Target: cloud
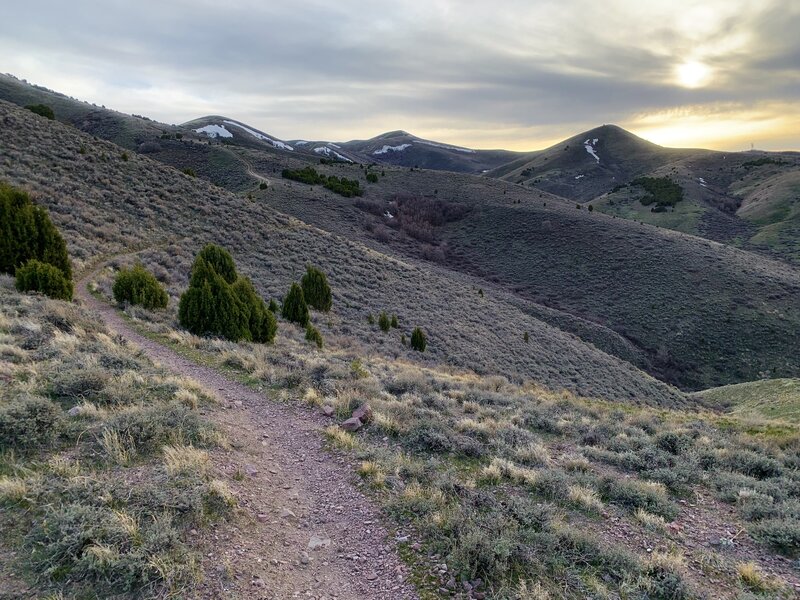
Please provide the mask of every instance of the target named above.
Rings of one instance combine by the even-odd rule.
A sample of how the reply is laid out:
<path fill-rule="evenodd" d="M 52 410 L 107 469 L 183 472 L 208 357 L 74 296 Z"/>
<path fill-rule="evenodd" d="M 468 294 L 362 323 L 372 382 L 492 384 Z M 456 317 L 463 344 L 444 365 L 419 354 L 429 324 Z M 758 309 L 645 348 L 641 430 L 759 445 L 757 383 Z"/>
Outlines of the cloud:
<path fill-rule="evenodd" d="M 709 0 L 701 5 L 685 0 L 646 2 L 623 0 L 600 3 L 583 0 L 535 1 L 413 0 L 402 2 L 297 0 L 291 3 L 238 1 L 108 2 L 32 0 L 6 8 L 0 27 L 0 69 L 89 101 L 171 122 L 181 122 L 208 113 L 227 114 L 284 138 L 351 139 L 399 128 L 458 144 L 531 149 L 601 123 L 637 124 L 643 115 L 669 115 L 678 111 L 748 129 L 746 119 L 791 105 L 800 95 L 800 8 L 779 1 Z M 691 60 L 709 70 L 704 86 L 689 90 L 676 79 L 676 67 Z M 800 145 L 800 127 L 781 121 L 791 132 L 757 129 L 764 143 Z M 719 128 L 708 127 L 707 147 L 739 143 L 712 133 Z"/>

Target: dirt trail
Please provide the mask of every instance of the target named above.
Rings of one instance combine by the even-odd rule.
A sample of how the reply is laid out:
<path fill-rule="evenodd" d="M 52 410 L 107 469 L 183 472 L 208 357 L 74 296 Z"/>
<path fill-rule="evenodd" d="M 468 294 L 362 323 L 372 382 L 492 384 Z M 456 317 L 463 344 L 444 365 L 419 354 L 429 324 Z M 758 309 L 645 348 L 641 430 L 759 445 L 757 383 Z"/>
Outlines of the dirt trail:
<path fill-rule="evenodd" d="M 378 511 L 353 483 L 353 466 L 349 460 L 324 450 L 320 430 L 327 422 L 305 410 L 272 402 L 254 390 L 230 380 L 214 370 L 196 364 L 132 330 L 114 308 L 87 293 L 85 278 L 77 287 L 77 294 L 84 304 L 98 313 L 108 327 L 142 349 L 151 359 L 175 373 L 198 382 L 218 397 L 220 407 L 205 411 L 207 416 L 226 431 L 236 450 L 211 452 L 215 464 L 237 496 L 243 515 L 227 523 L 220 523 L 194 535 L 203 555 L 204 580 L 195 598 L 317 599 L 390 599 L 418 598 L 407 579 L 408 568 L 400 561 L 381 521 Z"/>

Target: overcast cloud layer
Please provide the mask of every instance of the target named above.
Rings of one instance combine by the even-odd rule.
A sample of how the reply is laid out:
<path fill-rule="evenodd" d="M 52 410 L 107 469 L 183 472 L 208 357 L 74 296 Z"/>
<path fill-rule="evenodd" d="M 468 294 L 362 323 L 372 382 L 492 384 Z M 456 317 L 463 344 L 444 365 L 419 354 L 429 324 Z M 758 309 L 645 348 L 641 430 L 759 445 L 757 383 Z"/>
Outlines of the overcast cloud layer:
<path fill-rule="evenodd" d="M 405 0 L 401 2 L 358 0 L 231 1 L 27 1 L 4 2 L 0 27 L 0 70 L 85 100 L 177 124 L 207 114 L 221 114 L 250 123 L 278 137 L 341 140 L 371 137 L 386 130 L 404 129 L 421 136 L 468 146 L 536 149 L 603 123 L 617 123 L 661 144 L 740 150 L 751 144 L 767 149 L 800 149 L 800 2 L 793 0 L 715 0 L 697 1 L 587 0 Z"/>

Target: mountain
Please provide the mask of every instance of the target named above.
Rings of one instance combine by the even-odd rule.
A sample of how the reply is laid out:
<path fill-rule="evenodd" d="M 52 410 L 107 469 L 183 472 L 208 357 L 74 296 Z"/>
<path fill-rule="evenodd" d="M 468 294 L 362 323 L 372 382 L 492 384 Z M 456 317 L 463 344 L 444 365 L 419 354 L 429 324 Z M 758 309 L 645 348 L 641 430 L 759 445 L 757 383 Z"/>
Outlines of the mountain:
<path fill-rule="evenodd" d="M 531 187 L 582 202 L 589 201 L 617 186 L 667 163 L 699 151 L 665 148 L 647 141 L 615 125 L 605 125 L 581 133 L 542 151 L 536 152 L 487 172 L 485 176 L 500 178 L 510 182 Z"/>
<path fill-rule="evenodd" d="M 321 165 L 318 152 L 275 147 L 276 138 L 225 117 L 211 117 L 180 128 L 182 137 L 146 156 L 183 170 L 190 169 L 200 178 L 230 190 L 385 256 L 417 264 L 447 281 L 454 278 L 473 290 L 482 289 L 514 314 L 508 321 L 522 324 L 521 313 L 538 324 L 572 336 L 602 353 L 689 391 L 770 376 L 797 377 L 800 366 L 796 354 L 800 317 L 795 299 L 800 291 L 798 269 L 755 254 L 599 212 L 619 209 L 620 205 L 591 200 L 599 209 L 576 208 L 576 201 L 537 189 L 496 178 L 386 165 L 368 182 L 364 165 L 337 161 Z M 606 187 L 619 178 L 683 166 L 704 170 L 710 181 L 750 183 L 731 172 L 713 172 L 722 153 L 662 149 L 610 125 L 592 131 L 597 137 L 578 136 L 533 158 L 543 164 L 559 162 L 562 167 L 586 161 Z M 492 335 L 491 351 L 483 348 L 480 360 L 472 354 L 483 347 L 476 339 L 458 345 L 443 324 L 431 325 L 441 339 L 448 339 L 448 355 L 473 368 L 491 367 L 505 374 L 534 372 L 546 382 L 562 386 L 571 378 L 543 366 L 552 365 L 549 352 L 531 356 L 523 345 L 520 355 L 504 355 L 503 342 Z M 362 198 L 344 198 L 320 185 L 312 186 L 280 178 L 282 170 L 306 168 L 360 182 Z M 791 213 L 770 208 L 757 193 L 759 182 L 778 175 L 784 164 L 745 165 L 740 166 L 752 175 L 750 218 L 791 219 Z M 232 138 L 210 137 L 194 130 L 225 125 Z M 625 397 L 619 386 L 595 383 L 605 397 Z M 393 133 L 368 147 L 379 150 L 402 139 Z M 566 386 L 584 393 L 593 388 L 582 376 Z M 617 156 L 612 175 L 598 167 Z M 778 231 L 791 232 L 791 227 L 778 220 Z M 434 287 L 458 294 L 454 289 L 437 283 Z M 461 299 L 472 309 L 469 291 Z M 412 302 L 406 310 L 414 312 L 420 307 Z"/>
<path fill-rule="evenodd" d="M 419 138 L 405 131 L 391 131 L 367 140 L 355 140 L 337 144 L 342 148 L 361 157 L 363 162 L 384 164 L 407 167 L 470 173 L 481 173 L 519 157 L 519 153 L 505 150 L 476 150 Z"/>
<path fill-rule="evenodd" d="M 226 143 L 238 144 L 260 148 L 265 147 L 290 152 L 296 149 L 290 144 L 244 123 L 222 116 L 206 116 L 182 124 L 181 129 L 189 130 L 197 134 Z"/>

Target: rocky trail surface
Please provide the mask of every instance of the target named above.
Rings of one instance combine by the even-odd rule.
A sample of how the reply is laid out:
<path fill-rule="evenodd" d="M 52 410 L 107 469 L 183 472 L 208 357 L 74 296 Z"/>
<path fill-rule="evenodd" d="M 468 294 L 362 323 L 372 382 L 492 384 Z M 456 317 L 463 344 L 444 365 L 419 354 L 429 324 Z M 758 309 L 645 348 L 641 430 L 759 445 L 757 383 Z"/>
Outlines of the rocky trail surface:
<path fill-rule="evenodd" d="M 204 578 L 197 591 L 195 598 L 280 599 L 298 598 L 325 599 L 393 599 L 418 598 L 408 579 L 408 568 L 401 562 L 377 509 L 354 484 L 351 460 L 325 450 L 320 431 L 327 421 L 305 410 L 272 402 L 260 393 L 230 379 L 214 370 L 189 361 L 168 348 L 135 332 L 113 307 L 93 297 L 86 289 L 86 278 L 77 287 L 77 295 L 112 330 L 140 348 L 152 360 L 176 374 L 195 381 L 217 397 L 218 406 L 204 409 L 206 416 L 226 432 L 234 447 L 232 451 L 218 450 L 211 452 L 216 469 L 236 494 L 241 514 L 229 522 L 218 523 L 200 532 L 191 531 L 202 554 Z"/>

